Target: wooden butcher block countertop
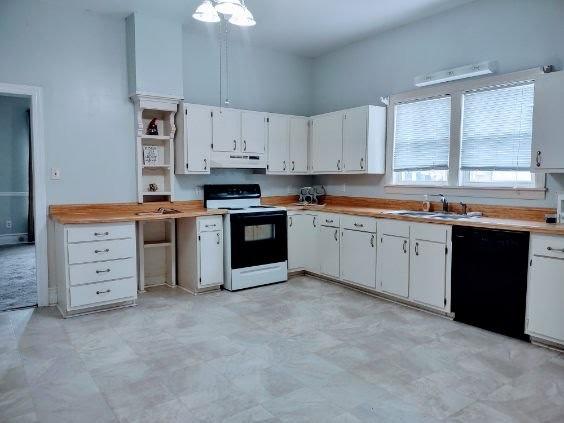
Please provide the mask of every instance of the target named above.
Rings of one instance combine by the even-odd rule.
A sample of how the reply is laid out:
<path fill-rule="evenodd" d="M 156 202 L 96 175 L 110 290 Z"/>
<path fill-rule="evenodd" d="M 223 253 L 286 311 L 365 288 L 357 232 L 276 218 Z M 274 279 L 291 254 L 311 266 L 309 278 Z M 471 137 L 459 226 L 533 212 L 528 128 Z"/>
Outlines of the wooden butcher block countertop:
<path fill-rule="evenodd" d="M 134 203 L 96 204 L 72 205 L 50 205 L 50 217 L 59 223 L 64 224 L 112 223 L 113 222 L 144 221 L 217 215 L 223 215 L 227 211 L 218 209 L 205 209 L 201 201 L 182 201 L 173 203 L 165 202 L 156 202 L 140 204 Z M 156 213 L 159 208 L 172 209 L 175 213 L 168 214 Z"/>

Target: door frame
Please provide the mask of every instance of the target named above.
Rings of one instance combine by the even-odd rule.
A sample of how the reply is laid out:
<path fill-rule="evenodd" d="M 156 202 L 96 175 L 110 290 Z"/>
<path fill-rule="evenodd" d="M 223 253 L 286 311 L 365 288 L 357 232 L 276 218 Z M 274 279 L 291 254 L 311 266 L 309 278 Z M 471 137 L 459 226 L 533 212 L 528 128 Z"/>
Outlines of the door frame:
<path fill-rule="evenodd" d="M 36 262 L 37 296 L 38 306 L 49 306 L 48 269 L 47 236 L 47 214 L 45 159 L 44 121 L 43 108 L 43 88 L 35 86 L 0 83 L 0 95 L 30 98 L 31 104 L 31 132 L 33 159 L 33 184 L 34 206 L 35 234 Z"/>

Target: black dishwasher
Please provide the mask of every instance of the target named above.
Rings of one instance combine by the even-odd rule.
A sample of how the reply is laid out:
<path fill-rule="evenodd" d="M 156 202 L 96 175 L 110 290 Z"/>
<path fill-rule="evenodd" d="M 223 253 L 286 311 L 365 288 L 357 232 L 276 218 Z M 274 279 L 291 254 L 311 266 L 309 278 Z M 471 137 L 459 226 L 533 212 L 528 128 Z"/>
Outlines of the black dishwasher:
<path fill-rule="evenodd" d="M 529 232 L 521 232 L 454 226 L 453 231 L 452 288 L 452 310 L 455 315 L 455 320 L 516 338 L 528 340 L 528 336 L 524 334 L 528 263 Z"/>

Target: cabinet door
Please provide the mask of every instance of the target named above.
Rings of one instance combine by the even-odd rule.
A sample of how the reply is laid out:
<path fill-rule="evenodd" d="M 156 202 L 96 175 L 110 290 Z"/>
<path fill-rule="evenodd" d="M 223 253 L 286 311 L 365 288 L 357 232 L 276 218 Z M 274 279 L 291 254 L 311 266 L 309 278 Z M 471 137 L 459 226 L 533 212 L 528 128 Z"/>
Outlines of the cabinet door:
<path fill-rule="evenodd" d="M 267 114 L 259 112 L 242 112 L 242 140 L 241 151 L 245 153 L 264 153 L 266 150 L 267 128 L 267 124 L 266 120 Z"/>
<path fill-rule="evenodd" d="M 211 108 L 207 106 L 193 105 L 187 105 L 185 111 L 185 139 L 187 155 L 186 160 L 186 171 L 193 172 L 210 173 L 209 169 L 211 150 L 211 144 L 213 143 L 212 134 L 212 117 Z"/>
<path fill-rule="evenodd" d="M 366 108 L 358 108 L 345 111 L 343 123 L 343 170 L 358 172 L 365 171 L 366 167 L 367 137 L 367 129 L 368 117 Z"/>
<path fill-rule="evenodd" d="M 445 302 L 446 284 L 446 248 L 445 244 L 419 240 L 411 240 L 412 247 L 410 259 L 409 298 L 415 301 L 431 306 L 442 309 L 446 306 Z"/>
<path fill-rule="evenodd" d="M 342 171 L 342 127 L 343 121 L 341 112 L 319 116 L 312 119 L 312 156 L 311 160 L 312 164 L 312 171 L 315 173 L 333 173 Z"/>
<path fill-rule="evenodd" d="M 380 237 L 380 243 L 378 255 L 379 270 L 378 277 L 380 288 L 387 293 L 400 296 L 407 298 L 409 293 L 409 238 L 386 235 L 385 234 Z"/>
<path fill-rule="evenodd" d="M 319 246 L 319 219 L 317 215 L 307 214 L 305 216 L 304 223 L 305 227 L 304 232 L 305 233 L 303 251 L 304 249 L 305 269 L 311 272 L 318 273 L 320 272 L 320 254 L 318 244 Z"/>
<path fill-rule="evenodd" d="M 213 113 L 213 151 L 224 152 L 239 151 L 241 146 L 241 112 L 238 110 L 221 108 L 223 109 L 216 108 Z"/>
<path fill-rule="evenodd" d="M 331 277 L 338 278 L 340 274 L 339 261 L 340 230 L 337 228 L 322 226 L 319 229 L 318 240 L 318 244 L 320 273 Z"/>
<path fill-rule="evenodd" d="M 372 233 L 349 230 L 344 229 L 341 234 L 340 253 L 340 273 L 341 279 L 368 287 L 372 288 L 376 288 L 376 235 Z"/>
<path fill-rule="evenodd" d="M 561 303 L 564 298 L 564 260 L 553 258 L 535 256 L 533 259 L 528 284 L 528 292 L 527 315 L 529 320 L 527 329 L 527 333 L 551 338 L 557 341 L 564 342 L 564 308 Z"/>
<path fill-rule="evenodd" d="M 548 170 L 564 172 L 564 71 L 543 75 L 535 81 L 535 93 L 533 117 L 533 125 L 532 154 L 531 171 L 543 171 Z"/>
<path fill-rule="evenodd" d="M 291 173 L 308 173 L 308 148 L 309 118 L 293 117 L 290 120 L 290 161 L 289 168 Z"/>
<path fill-rule="evenodd" d="M 298 214 L 288 215 L 288 267 L 290 270 L 306 268 L 308 252 L 308 242 L 307 237 L 309 236 L 308 229 L 308 220 L 306 215 Z"/>
<path fill-rule="evenodd" d="M 199 282 L 201 287 L 213 285 L 218 285 L 223 284 L 224 280 L 223 251 L 223 235 L 221 231 L 212 231 L 208 232 L 201 232 L 199 237 L 200 239 L 200 280 Z"/>
<path fill-rule="evenodd" d="M 287 173 L 289 166 L 289 154 L 290 128 L 289 117 L 285 116 L 272 115 L 269 117 L 268 130 L 268 173 Z"/>

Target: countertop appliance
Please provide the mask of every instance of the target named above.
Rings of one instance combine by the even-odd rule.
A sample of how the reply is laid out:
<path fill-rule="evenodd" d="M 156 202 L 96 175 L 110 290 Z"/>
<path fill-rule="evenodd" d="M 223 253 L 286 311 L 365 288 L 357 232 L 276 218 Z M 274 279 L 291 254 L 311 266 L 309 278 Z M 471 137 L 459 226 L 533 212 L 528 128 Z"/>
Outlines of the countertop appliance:
<path fill-rule="evenodd" d="M 223 217 L 225 242 L 224 247 L 224 274 L 225 278 L 224 287 L 231 291 L 284 281 L 288 280 L 287 261 L 287 213 L 285 209 L 280 207 L 261 205 L 261 193 L 259 184 L 241 184 L 239 185 L 204 185 L 204 207 L 225 209 L 229 212 Z"/>
<path fill-rule="evenodd" d="M 525 330 L 525 320 L 528 262 L 529 232 L 522 232 L 454 226 L 452 234 L 453 240 L 452 279 L 452 310 L 455 315 L 455 320 L 516 338 L 528 340 Z"/>

